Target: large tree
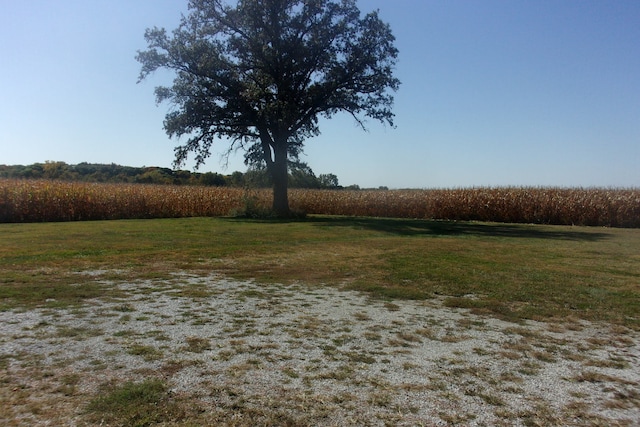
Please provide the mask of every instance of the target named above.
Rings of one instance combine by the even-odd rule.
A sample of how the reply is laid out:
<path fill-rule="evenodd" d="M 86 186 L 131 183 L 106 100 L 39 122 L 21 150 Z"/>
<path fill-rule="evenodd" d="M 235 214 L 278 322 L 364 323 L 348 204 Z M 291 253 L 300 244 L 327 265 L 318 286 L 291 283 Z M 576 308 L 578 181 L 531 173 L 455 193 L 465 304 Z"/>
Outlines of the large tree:
<path fill-rule="evenodd" d="M 234 7 L 221 0 L 189 0 L 189 14 L 182 17 L 181 24 L 170 35 L 162 28 L 146 29 L 145 37 L 149 49 L 138 52 L 136 59 L 142 64 L 139 82 L 159 68 L 176 71 L 172 87 L 156 87 L 157 102 L 170 101 L 174 108 L 165 117 L 164 128 L 170 137 L 188 137 L 184 144 L 175 148 L 175 166 L 183 165 L 190 152 L 195 153 L 196 168 L 205 161 L 215 140 L 224 137 L 230 141 L 229 153 L 238 148 L 245 149 L 245 161 L 249 164 L 263 163 L 273 180 L 273 210 L 279 215 L 288 215 L 288 165 L 297 162 L 305 139 L 319 134 L 319 118 L 345 112 L 351 115 L 364 130 L 367 117 L 393 126 L 392 93 L 398 89 L 400 82 L 393 74 L 398 53 L 390 27 L 379 18 L 377 11 L 362 16 L 354 0 L 239 0 Z"/>

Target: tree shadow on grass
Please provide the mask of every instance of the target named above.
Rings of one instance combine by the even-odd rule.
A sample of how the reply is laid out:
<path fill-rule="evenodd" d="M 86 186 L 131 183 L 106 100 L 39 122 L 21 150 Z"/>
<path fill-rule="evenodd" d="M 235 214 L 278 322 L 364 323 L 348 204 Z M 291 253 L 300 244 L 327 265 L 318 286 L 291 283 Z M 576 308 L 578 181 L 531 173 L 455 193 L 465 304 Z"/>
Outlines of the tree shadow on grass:
<path fill-rule="evenodd" d="M 567 227 L 553 227 L 541 225 L 485 223 L 453 221 L 383 218 L 350 217 L 309 217 L 305 221 L 328 227 L 348 227 L 356 229 L 365 229 L 402 236 L 475 236 L 509 238 L 531 238 L 565 240 L 582 241 L 601 241 L 611 236 L 607 233 L 596 231 L 572 230 Z"/>

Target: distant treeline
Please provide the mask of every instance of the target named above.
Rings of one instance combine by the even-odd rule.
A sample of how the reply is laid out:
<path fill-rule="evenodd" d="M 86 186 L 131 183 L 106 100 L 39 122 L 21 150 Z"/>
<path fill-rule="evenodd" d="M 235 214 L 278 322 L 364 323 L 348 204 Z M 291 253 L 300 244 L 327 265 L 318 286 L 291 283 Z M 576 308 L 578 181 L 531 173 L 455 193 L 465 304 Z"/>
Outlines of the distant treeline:
<path fill-rule="evenodd" d="M 229 175 L 224 175 L 213 172 L 202 173 L 158 167 L 133 167 L 114 164 L 93 164 L 84 162 L 76 165 L 71 165 L 64 162 L 50 161 L 43 163 L 35 163 L 27 166 L 19 165 L 0 165 L 0 178 L 27 179 L 42 179 L 68 181 L 114 183 L 131 183 L 214 186 L 219 187 L 240 187 L 265 188 L 271 186 L 270 178 L 265 170 L 250 170 L 243 172 L 236 171 Z M 291 171 L 289 175 L 289 184 L 290 188 L 333 189 L 343 188 L 339 185 L 337 176 L 333 174 L 321 174 L 317 177 L 309 167 L 303 167 Z M 357 189 L 357 186 L 350 186 L 349 189 Z"/>

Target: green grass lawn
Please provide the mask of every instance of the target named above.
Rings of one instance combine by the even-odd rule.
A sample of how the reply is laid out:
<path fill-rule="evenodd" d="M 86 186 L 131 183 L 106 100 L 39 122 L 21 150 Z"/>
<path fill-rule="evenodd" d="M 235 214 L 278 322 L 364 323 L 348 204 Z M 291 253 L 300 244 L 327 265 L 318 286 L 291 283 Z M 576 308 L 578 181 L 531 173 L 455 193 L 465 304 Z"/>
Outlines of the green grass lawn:
<path fill-rule="evenodd" d="M 292 222 L 218 218 L 201 218 L 22 224 L 0 224 L 0 309 L 20 307 L 71 305 L 96 296 L 107 296 L 116 292 L 103 282 L 107 278 L 130 281 L 151 278 L 163 278 L 180 271 L 208 274 L 214 271 L 236 278 L 252 278 L 260 282 L 319 284 L 345 287 L 371 293 L 379 298 L 414 299 L 444 297 L 447 304 L 514 320 L 522 319 L 551 320 L 555 318 L 576 318 L 621 324 L 640 329 L 640 230 L 576 227 L 314 216 L 305 220 Z M 81 272 L 108 270 L 98 281 Z"/>

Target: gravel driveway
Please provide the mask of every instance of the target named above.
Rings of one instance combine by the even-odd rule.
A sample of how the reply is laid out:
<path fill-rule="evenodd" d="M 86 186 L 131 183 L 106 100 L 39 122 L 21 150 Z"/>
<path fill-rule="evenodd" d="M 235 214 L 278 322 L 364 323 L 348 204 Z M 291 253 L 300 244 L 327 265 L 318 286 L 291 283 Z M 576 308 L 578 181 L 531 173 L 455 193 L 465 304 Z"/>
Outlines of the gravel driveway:
<path fill-rule="evenodd" d="M 172 393 L 198 405 L 205 421 L 209 414 L 223 414 L 228 425 L 243 425 L 243 413 L 283 414 L 300 425 L 463 425 L 467 426 L 608 425 L 640 425 L 640 334 L 623 327 L 592 324 L 570 318 L 560 324 L 529 322 L 520 325 L 444 307 L 439 299 L 420 301 L 383 301 L 370 299 L 365 295 L 330 287 L 264 285 L 228 280 L 219 276 L 200 277 L 178 273 L 173 280 L 109 284 L 123 290 L 128 297 L 90 300 L 77 308 L 0 311 L 1 425 L 86 425 L 84 407 L 108 383 L 160 378 L 167 381 Z M 95 277 L 79 276 L 88 280 L 99 280 L 101 272 L 90 272 Z"/>

